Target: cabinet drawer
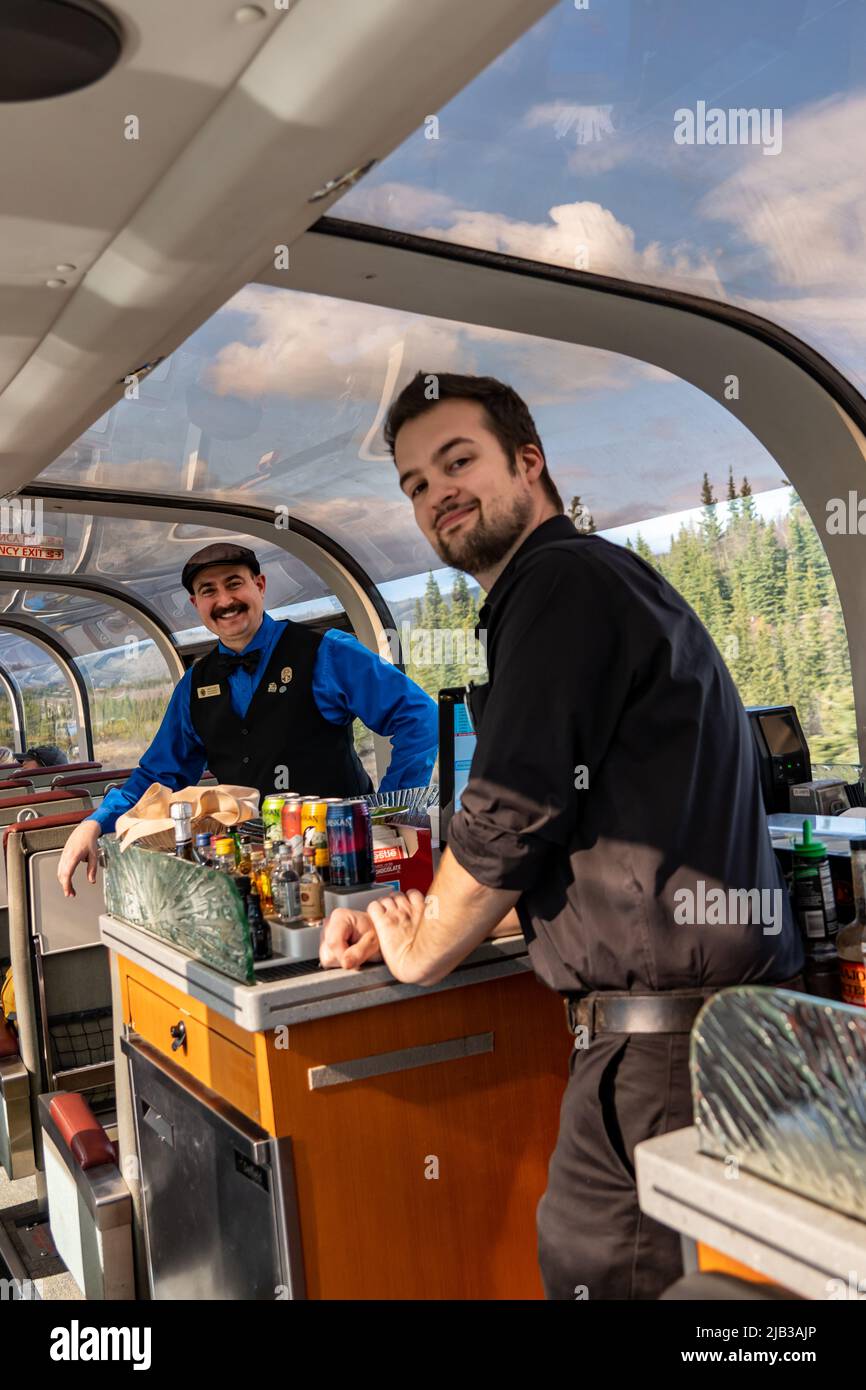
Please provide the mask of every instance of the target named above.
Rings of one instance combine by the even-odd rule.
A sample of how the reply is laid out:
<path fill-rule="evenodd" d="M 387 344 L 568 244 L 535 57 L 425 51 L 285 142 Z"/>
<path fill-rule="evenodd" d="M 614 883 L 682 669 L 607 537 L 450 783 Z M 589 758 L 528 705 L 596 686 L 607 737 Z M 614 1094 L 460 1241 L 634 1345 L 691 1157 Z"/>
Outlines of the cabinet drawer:
<path fill-rule="evenodd" d="M 130 1023 L 133 1029 L 185 1071 L 208 1086 L 250 1118 L 260 1120 L 255 1058 L 194 1017 L 188 1009 L 162 998 L 135 979 L 129 978 L 128 987 Z M 183 1023 L 185 1030 L 184 1044 L 172 1052 L 172 1027 Z"/>

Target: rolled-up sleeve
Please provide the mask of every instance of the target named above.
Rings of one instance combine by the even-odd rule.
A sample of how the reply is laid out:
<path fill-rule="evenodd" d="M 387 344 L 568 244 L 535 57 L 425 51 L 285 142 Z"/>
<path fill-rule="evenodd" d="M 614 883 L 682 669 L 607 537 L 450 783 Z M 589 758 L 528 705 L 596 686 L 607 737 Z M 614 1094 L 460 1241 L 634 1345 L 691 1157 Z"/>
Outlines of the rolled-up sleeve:
<path fill-rule="evenodd" d="M 524 891 L 536 882 L 552 849 L 570 844 L 594 773 L 602 758 L 613 727 L 615 698 L 608 686 L 622 690 L 621 678 L 612 678 L 617 659 L 611 592 L 592 564 L 569 554 L 539 551 L 491 620 L 489 651 L 493 673 L 468 782 L 448 832 L 448 845 L 462 867 L 485 886 Z"/>

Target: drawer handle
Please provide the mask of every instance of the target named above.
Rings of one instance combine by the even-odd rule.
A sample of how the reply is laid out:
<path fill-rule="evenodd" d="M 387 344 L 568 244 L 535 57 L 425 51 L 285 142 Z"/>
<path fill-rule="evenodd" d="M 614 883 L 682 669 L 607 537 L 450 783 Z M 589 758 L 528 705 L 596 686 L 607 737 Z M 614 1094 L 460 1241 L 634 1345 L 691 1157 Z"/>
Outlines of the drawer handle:
<path fill-rule="evenodd" d="M 170 1034 L 174 1040 L 171 1045 L 171 1050 L 174 1052 L 186 1046 L 186 1028 L 185 1024 L 182 1020 L 170 1027 Z"/>
<path fill-rule="evenodd" d="M 440 1042 L 308 1068 L 308 1083 L 310 1091 L 417 1068 L 494 1052 L 494 1034 L 490 1032 Z"/>

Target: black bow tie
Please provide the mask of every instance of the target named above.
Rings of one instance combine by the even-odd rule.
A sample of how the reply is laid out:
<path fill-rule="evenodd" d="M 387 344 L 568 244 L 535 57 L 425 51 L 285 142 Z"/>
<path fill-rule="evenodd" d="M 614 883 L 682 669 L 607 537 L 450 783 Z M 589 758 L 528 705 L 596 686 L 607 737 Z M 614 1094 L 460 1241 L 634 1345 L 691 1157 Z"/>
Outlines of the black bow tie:
<path fill-rule="evenodd" d="M 227 654 L 218 652 L 216 665 L 219 676 L 228 675 L 241 668 L 251 674 L 255 671 L 258 666 L 261 656 L 261 651 L 255 650 L 242 654 Z"/>

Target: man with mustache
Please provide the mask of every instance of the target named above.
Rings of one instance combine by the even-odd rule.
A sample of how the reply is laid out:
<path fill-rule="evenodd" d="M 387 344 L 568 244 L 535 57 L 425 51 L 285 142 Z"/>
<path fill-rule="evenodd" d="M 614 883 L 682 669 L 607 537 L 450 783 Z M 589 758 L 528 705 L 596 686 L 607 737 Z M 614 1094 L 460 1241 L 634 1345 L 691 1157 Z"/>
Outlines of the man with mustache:
<path fill-rule="evenodd" d="M 98 809 L 72 832 L 61 857 L 57 874 L 66 896 L 75 896 L 71 883 L 77 863 L 87 860 L 89 881 L 96 882 L 96 842 L 154 781 L 176 790 L 196 783 L 207 766 L 219 782 L 257 787 L 262 797 L 290 784 L 293 790 L 325 796 L 357 796 L 372 791 L 372 784 L 355 752 L 351 726 L 356 716 L 375 732 L 392 738 L 392 756 L 381 790 L 428 784 L 437 752 L 437 715 L 435 703 L 410 679 L 348 634 L 332 629 L 321 635 L 293 621 L 275 621 L 264 611 L 265 579 L 254 551 L 229 542 L 217 542 L 196 552 L 185 564 L 181 579 L 204 625 L 220 639 L 217 647 L 194 663 L 178 683 L 155 739 L 124 786 L 110 791 Z"/>
<path fill-rule="evenodd" d="M 415 891 L 371 902 L 367 913 L 339 909 L 326 924 L 320 963 L 350 969 L 382 957 L 398 981 L 436 985 L 491 933 L 522 929 L 537 976 L 568 999 L 566 1015 L 575 1038 L 547 1189 L 538 1209 L 539 1258 L 546 1295 L 554 1299 L 655 1298 L 682 1273 L 678 1235 L 640 1214 L 632 1157 L 638 1141 L 693 1123 L 688 1060 L 690 1027 L 705 999 L 720 988 L 741 983 L 790 983 L 803 964 L 802 947 L 768 834 L 752 732 L 731 678 L 709 635 L 687 603 L 650 564 L 598 536 L 579 535 L 565 515 L 531 413 L 515 391 L 492 378 L 418 374 L 391 406 L 384 433 L 419 526 L 445 562 L 473 574 L 487 595 L 479 620 L 487 633 L 489 682 L 473 706 L 478 740 L 471 770 L 428 900 Z M 701 884 L 779 891 L 783 920 L 766 932 L 761 921 L 677 925 L 678 892 Z"/>

